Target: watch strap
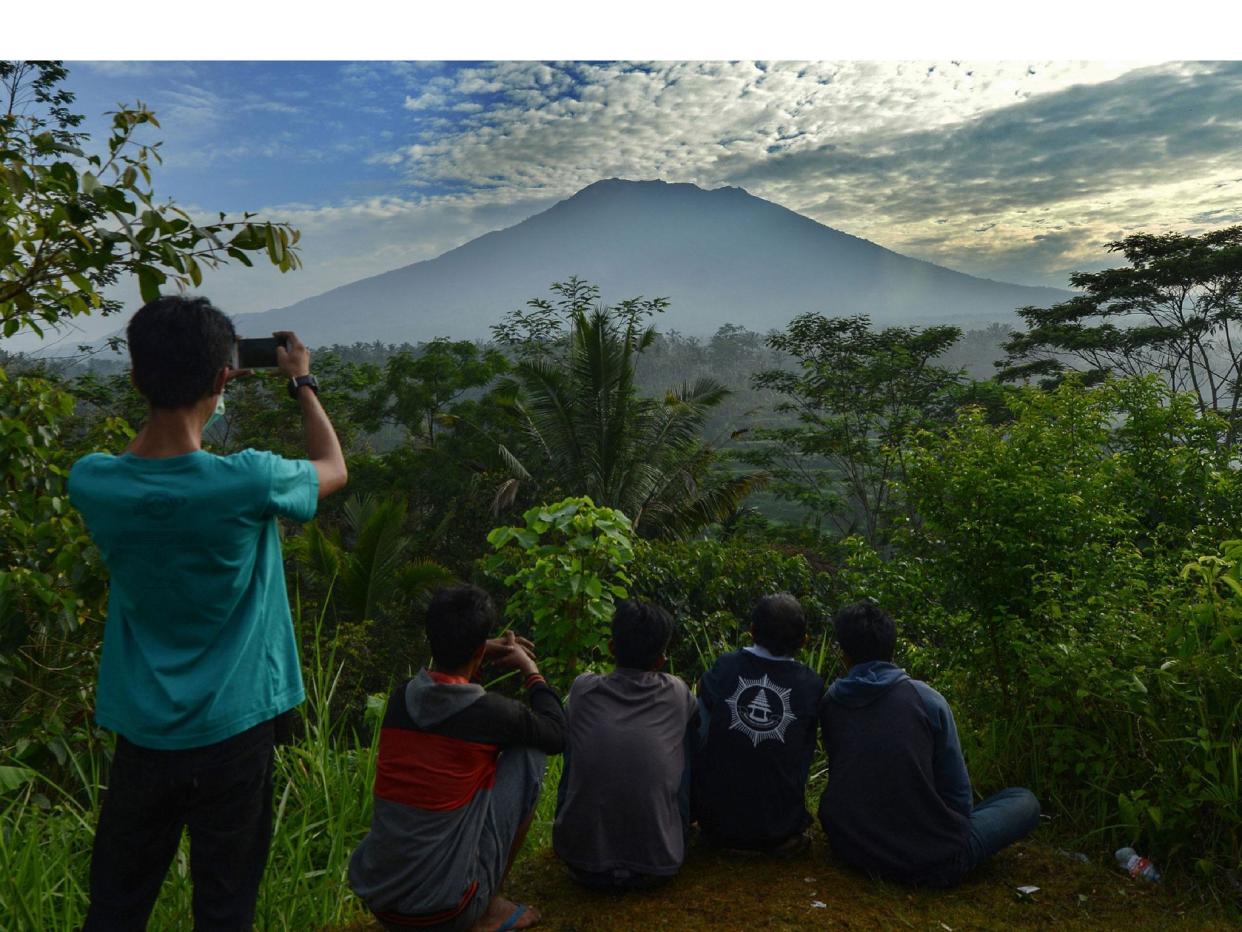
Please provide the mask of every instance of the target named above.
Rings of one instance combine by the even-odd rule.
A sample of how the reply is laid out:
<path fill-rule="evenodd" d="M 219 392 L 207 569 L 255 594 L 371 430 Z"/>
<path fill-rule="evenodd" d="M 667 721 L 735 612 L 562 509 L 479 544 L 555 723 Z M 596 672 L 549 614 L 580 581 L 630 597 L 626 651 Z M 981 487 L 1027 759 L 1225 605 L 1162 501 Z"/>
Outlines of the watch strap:
<path fill-rule="evenodd" d="M 290 379 L 288 386 L 288 390 L 291 397 L 296 399 L 301 388 L 308 387 L 318 395 L 319 391 L 318 381 L 312 373 Z"/>

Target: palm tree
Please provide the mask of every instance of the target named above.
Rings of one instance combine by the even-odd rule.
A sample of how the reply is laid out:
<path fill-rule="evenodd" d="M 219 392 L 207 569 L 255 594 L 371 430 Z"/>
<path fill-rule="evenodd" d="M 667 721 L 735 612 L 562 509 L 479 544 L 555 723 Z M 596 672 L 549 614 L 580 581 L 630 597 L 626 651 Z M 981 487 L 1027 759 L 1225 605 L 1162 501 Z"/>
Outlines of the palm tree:
<path fill-rule="evenodd" d="M 292 550 L 313 575 L 330 588 L 337 617 L 357 621 L 378 618 L 384 611 L 402 603 L 415 603 L 430 590 L 455 581 L 452 572 L 432 560 L 410 560 L 411 540 L 404 532 L 407 504 L 399 497 L 380 498 L 354 495 L 343 506 L 344 531 L 324 531 L 315 523 L 293 543 Z"/>
<path fill-rule="evenodd" d="M 611 315 L 603 305 L 588 309 L 579 306 L 571 309 L 569 338 L 563 352 L 528 356 L 516 363 L 502 392 L 511 397 L 532 451 L 524 462 L 503 444 L 499 450 L 512 475 L 497 494 L 498 506 L 511 499 L 521 481 L 550 486 L 559 495 L 587 495 L 600 505 L 616 508 L 629 516 L 637 532 L 649 537 L 688 534 L 729 516 L 746 496 L 765 481 L 761 474 L 725 475 L 716 467 L 717 452 L 699 436 L 708 413 L 726 397 L 729 391 L 714 379 L 701 378 L 669 390 L 662 399 L 639 396 L 634 379 L 638 356 L 655 340 L 655 327 L 641 328 L 634 314 Z"/>

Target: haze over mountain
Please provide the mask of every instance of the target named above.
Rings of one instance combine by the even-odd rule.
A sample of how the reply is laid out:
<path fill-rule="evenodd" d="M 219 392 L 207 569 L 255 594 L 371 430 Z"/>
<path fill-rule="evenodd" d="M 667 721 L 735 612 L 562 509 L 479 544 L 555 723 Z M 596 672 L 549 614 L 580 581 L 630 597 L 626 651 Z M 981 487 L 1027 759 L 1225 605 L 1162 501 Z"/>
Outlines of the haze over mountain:
<path fill-rule="evenodd" d="M 1069 292 L 983 280 L 902 255 L 834 229 L 734 187 L 705 190 L 695 185 L 613 179 L 599 182 L 512 227 L 483 235 L 438 257 L 348 284 L 281 309 L 238 317 L 239 332 L 250 335 L 292 328 L 311 345 L 364 341 L 415 342 L 436 337 L 483 338 L 503 314 L 547 293 L 549 284 L 574 275 L 599 284 L 606 303 L 640 295 L 669 297 L 671 306 L 658 323 L 661 329 L 706 336 L 727 322 L 760 331 L 782 327 L 796 314 L 812 311 L 833 315 L 867 313 L 876 324 L 952 322 L 966 325 L 1011 320 L 1018 306 L 1055 304 Z"/>

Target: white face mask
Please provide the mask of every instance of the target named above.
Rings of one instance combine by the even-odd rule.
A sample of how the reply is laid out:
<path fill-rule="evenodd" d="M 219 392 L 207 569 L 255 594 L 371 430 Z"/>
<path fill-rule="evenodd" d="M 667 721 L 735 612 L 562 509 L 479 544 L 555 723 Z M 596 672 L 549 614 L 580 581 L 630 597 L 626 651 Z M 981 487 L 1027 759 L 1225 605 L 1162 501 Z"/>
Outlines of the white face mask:
<path fill-rule="evenodd" d="M 226 409 L 224 393 L 220 393 L 217 404 L 213 412 L 205 424 L 203 429 L 204 433 L 214 424 L 220 420 Z"/>

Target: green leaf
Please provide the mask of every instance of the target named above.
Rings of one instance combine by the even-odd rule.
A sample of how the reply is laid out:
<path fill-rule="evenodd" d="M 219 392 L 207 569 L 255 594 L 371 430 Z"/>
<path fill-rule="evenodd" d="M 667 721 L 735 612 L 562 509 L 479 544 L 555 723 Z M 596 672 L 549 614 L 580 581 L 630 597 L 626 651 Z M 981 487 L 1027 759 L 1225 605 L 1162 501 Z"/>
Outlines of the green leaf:
<path fill-rule="evenodd" d="M 160 297 L 160 286 L 164 280 L 163 274 L 148 266 L 143 265 L 136 269 L 139 281 L 140 295 L 144 302 L 154 301 Z"/>
<path fill-rule="evenodd" d="M 17 789 L 38 777 L 37 771 L 26 767 L 0 766 L 0 795 Z"/>

